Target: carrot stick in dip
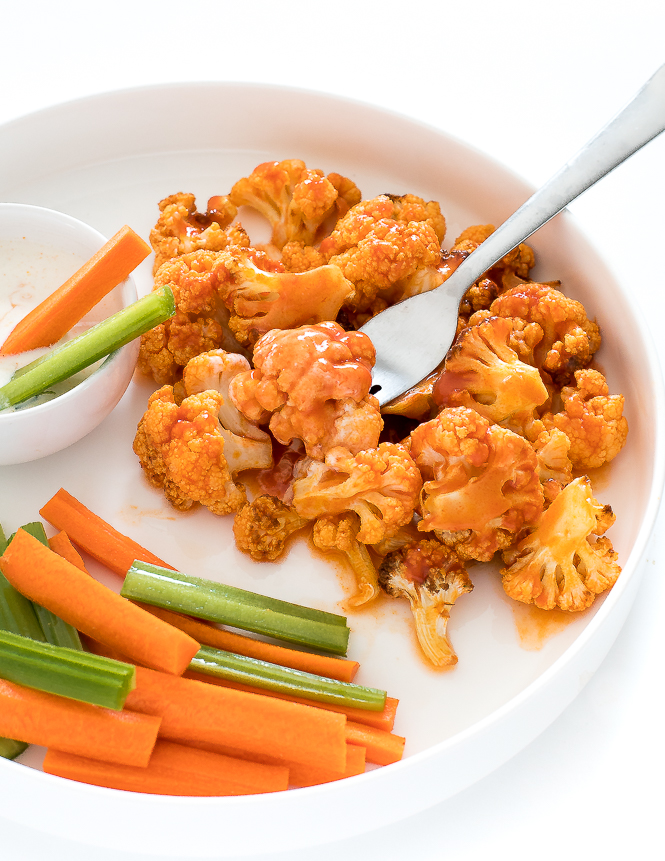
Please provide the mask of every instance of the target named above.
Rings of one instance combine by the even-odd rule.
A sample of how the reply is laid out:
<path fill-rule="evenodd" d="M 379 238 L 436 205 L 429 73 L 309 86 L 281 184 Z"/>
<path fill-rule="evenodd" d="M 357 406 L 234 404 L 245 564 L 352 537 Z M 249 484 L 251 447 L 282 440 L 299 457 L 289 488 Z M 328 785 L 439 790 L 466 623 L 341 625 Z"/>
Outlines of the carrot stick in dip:
<path fill-rule="evenodd" d="M 0 679 L 0 735 L 28 743 L 48 747 L 54 747 L 67 752 L 106 761 L 141 767 L 147 765 L 156 740 L 160 721 L 159 717 L 104 708 L 30 688 Z"/>
<path fill-rule="evenodd" d="M 95 559 L 123 578 L 135 559 L 166 568 L 173 568 L 130 538 L 117 531 L 99 516 L 95 514 L 65 490 L 61 488 L 40 510 L 40 515 L 55 528 L 64 531 L 72 542 Z"/>
<path fill-rule="evenodd" d="M 55 553 L 23 529 L 19 529 L 0 560 L 0 568 L 9 582 L 22 594 L 46 608 L 82 632 L 120 651 L 132 661 L 177 674 L 182 674 L 200 648 L 199 643 L 183 632 L 171 626 L 122 597 Z"/>
<path fill-rule="evenodd" d="M 43 766 L 45 772 L 81 782 L 110 788 L 155 794 L 185 796 L 223 796 L 252 794 L 285 790 L 288 786 L 288 768 L 281 766 L 261 764 L 158 739 L 147 767 L 114 764 L 63 752 L 50 748 L 45 755 Z"/>
<path fill-rule="evenodd" d="M 128 226 L 124 226 L 69 279 L 22 319 L 13 329 L 0 349 L 0 354 L 15 354 L 55 344 L 105 296 L 128 276 L 151 252 L 150 246 L 146 243 Z"/>

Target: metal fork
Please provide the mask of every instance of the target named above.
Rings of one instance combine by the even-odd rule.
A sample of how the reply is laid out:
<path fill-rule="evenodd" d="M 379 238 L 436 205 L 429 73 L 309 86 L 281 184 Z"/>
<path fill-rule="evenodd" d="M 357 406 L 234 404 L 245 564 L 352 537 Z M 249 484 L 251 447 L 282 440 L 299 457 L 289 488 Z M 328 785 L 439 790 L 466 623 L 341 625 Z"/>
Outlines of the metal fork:
<path fill-rule="evenodd" d="M 431 291 L 414 296 L 387 309 L 369 320 L 360 330 L 371 338 L 377 353 L 372 379 L 372 390 L 382 406 L 421 381 L 442 362 L 454 338 L 460 301 L 467 290 L 483 273 L 562 210 L 572 201 L 665 129 L 665 64 L 638 90 L 638 94 L 568 162 L 470 255 L 443 284 Z"/>

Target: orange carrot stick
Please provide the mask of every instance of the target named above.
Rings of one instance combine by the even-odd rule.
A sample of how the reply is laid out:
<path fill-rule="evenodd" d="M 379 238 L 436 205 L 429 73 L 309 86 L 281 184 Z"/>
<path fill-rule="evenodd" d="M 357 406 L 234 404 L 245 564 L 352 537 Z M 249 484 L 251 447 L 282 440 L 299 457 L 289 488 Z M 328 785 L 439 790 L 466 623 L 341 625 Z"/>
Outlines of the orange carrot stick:
<path fill-rule="evenodd" d="M 245 692 L 259 693 L 268 696 L 343 714 L 349 719 L 379 729 L 390 732 L 394 725 L 397 706 L 400 701 L 395 698 L 387 697 L 384 709 L 378 712 L 342 705 L 318 702 L 279 692 L 266 690 L 236 682 L 215 677 L 193 671 L 187 670 L 183 675 L 184 677 Z"/>
<path fill-rule="evenodd" d="M 199 749 L 213 752 L 227 756 L 246 759 L 252 762 L 276 766 L 281 765 L 288 768 L 290 786 L 299 787 L 314 785 L 364 773 L 366 761 L 364 748 L 354 744 L 347 743 L 347 751 L 346 768 L 341 772 L 324 769 L 291 761 L 286 761 L 272 756 L 252 754 L 225 745 L 213 744 L 208 742 L 192 741 L 187 744 Z"/>
<path fill-rule="evenodd" d="M 294 763 L 289 770 L 289 781 L 291 786 L 298 787 L 303 787 L 317 785 L 364 773 L 366 763 L 365 750 L 360 746 L 353 744 L 347 744 L 347 766 L 344 773 L 340 774 L 330 771 Z"/>
<path fill-rule="evenodd" d="M 165 795 L 214 796 L 241 795 L 284 790 L 288 788 L 288 769 L 282 766 L 264 765 L 158 739 L 147 767 L 114 764 L 66 753 L 50 748 L 44 757 L 43 770 L 48 773 L 90 784 L 131 791 Z"/>
<path fill-rule="evenodd" d="M 375 764 L 384 765 L 399 761 L 402 757 L 406 740 L 400 736 L 351 721 L 347 721 L 347 741 L 351 744 L 356 744 L 365 747 L 367 761 Z"/>
<path fill-rule="evenodd" d="M 351 683 L 359 668 L 358 662 L 301 651 L 261 641 L 233 632 L 220 629 L 210 624 L 158 607 L 136 602 L 139 606 L 172 625 L 187 633 L 202 644 L 260 660 Z"/>
<path fill-rule="evenodd" d="M 199 643 L 183 632 L 171 626 L 122 597 L 55 553 L 23 529 L 19 529 L 0 560 L 0 568 L 9 582 L 22 594 L 48 609 L 80 631 L 117 649 L 135 662 L 178 674 L 184 671 L 200 647 Z"/>
<path fill-rule="evenodd" d="M 0 354 L 14 354 L 55 344 L 101 300 L 112 289 L 126 278 L 152 250 L 129 226 L 124 226 L 70 278 L 39 305 L 28 313 L 13 329 L 0 349 Z"/>
<path fill-rule="evenodd" d="M 346 767 L 346 716 L 256 694 L 238 691 L 137 667 L 136 686 L 126 699 L 126 707 L 138 712 L 162 717 L 160 737 L 183 744 L 198 741 L 227 745 L 249 753 L 274 756 L 286 760 L 300 762 L 339 772 Z"/>
<path fill-rule="evenodd" d="M 49 546 L 54 552 L 74 565 L 82 571 L 88 573 L 82 558 L 76 549 L 72 544 L 65 532 L 61 531 L 48 539 Z"/>
<path fill-rule="evenodd" d="M 111 762 L 142 767 L 147 765 L 156 740 L 160 721 L 159 717 L 125 711 L 115 711 L 29 688 L 0 679 L 0 736 L 46 747 L 52 746 L 67 752 Z"/>
<path fill-rule="evenodd" d="M 173 568 L 136 542 L 116 530 L 98 516 L 93 513 L 68 492 L 61 488 L 41 509 L 40 513 L 54 528 L 66 532 L 71 541 L 95 559 L 116 573 L 124 577 L 134 560 L 138 559 L 162 567 Z"/>

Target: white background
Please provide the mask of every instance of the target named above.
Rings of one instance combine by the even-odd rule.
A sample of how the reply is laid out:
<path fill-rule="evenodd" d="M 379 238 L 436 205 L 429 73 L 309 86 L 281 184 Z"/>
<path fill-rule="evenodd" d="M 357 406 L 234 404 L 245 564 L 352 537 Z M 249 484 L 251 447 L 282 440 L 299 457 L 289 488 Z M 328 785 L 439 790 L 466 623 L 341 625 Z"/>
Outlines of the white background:
<path fill-rule="evenodd" d="M 309 88 L 373 103 L 434 125 L 497 159 L 537 187 L 604 124 L 665 60 L 665 5 L 652 0 L 525 2 L 518 0 L 455 2 L 305 2 L 117 1 L 107 3 L 0 0 L 0 122 L 67 100 L 109 90 L 163 82 L 216 80 L 266 82 Z M 662 847 L 665 693 L 665 628 L 664 541 L 658 528 L 644 561 L 643 585 L 627 622 L 607 659 L 573 704 L 539 738 L 501 769 L 447 802 L 387 829 L 311 851 L 268 856 L 271 861 L 305 861 L 401 859 L 468 861 L 539 859 L 660 858 Z M 665 229 L 665 134 L 570 207 L 579 225 L 647 316 L 662 355 L 665 281 L 661 259 Z M 68 841 L 57 841 L 0 819 L 0 857 L 5 861 L 93 859 L 99 861 L 136 861 L 147 856 L 90 849 Z"/>

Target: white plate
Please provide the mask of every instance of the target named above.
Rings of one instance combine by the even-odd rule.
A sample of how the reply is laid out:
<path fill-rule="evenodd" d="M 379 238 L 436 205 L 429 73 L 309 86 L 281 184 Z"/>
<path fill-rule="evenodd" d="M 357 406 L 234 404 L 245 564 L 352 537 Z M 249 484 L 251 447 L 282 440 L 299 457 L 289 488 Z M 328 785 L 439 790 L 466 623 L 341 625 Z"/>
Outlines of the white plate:
<path fill-rule="evenodd" d="M 640 583 L 640 563 L 654 520 L 663 480 L 663 400 L 658 364 L 642 320 L 600 260 L 564 214 L 531 239 L 537 255 L 536 278 L 562 280 L 565 291 L 581 300 L 600 323 L 605 339 L 597 358 L 614 392 L 626 392 L 630 439 L 623 453 L 595 482 L 597 498 L 614 506 L 618 519 L 610 534 L 624 570 L 612 593 L 566 625 L 538 628 L 531 613 L 504 596 L 495 571 L 482 568 L 472 573 L 476 590 L 460 599 L 449 626 L 460 664 L 446 675 L 429 670 L 420 658 L 404 602 L 386 600 L 351 617 L 350 657 L 361 661 L 360 682 L 384 688 L 401 700 L 394 731 L 408 738 L 404 761 L 350 780 L 281 794 L 233 799 L 173 799 L 118 792 L 64 781 L 41 772 L 35 751 L 23 757 L 35 768 L 0 760 L 3 814 L 31 827 L 98 845 L 166 856 L 230 856 L 292 849 L 347 837 L 411 815 L 464 789 L 521 750 L 561 713 L 599 665 L 618 633 Z M 310 166 L 351 176 L 367 198 L 380 193 L 414 193 L 440 202 L 448 223 L 447 244 L 468 224 L 503 221 L 531 191 L 503 168 L 437 130 L 370 106 L 310 92 L 241 84 L 186 84 L 134 90 L 94 97 L 38 113 L 0 127 L 0 199 L 57 208 L 111 235 L 126 222 L 146 238 L 156 219 L 158 200 L 176 191 L 194 192 L 203 210 L 209 196 L 227 192 L 235 181 L 266 159 L 301 158 Z M 175 513 L 145 481 L 130 447 L 151 386 L 136 378 L 118 407 L 100 427 L 70 449 L 33 464 L 0 469 L 0 522 L 9 530 L 37 517 L 41 506 L 61 485 L 122 531 L 185 571 L 337 612 L 350 584 L 347 574 L 310 555 L 306 544 L 296 544 L 283 564 L 254 564 L 235 550 L 230 522 L 201 509 L 186 515 Z M 135 273 L 140 295 L 151 288 L 150 260 Z M 97 569 L 96 573 L 117 590 L 118 579 Z"/>

